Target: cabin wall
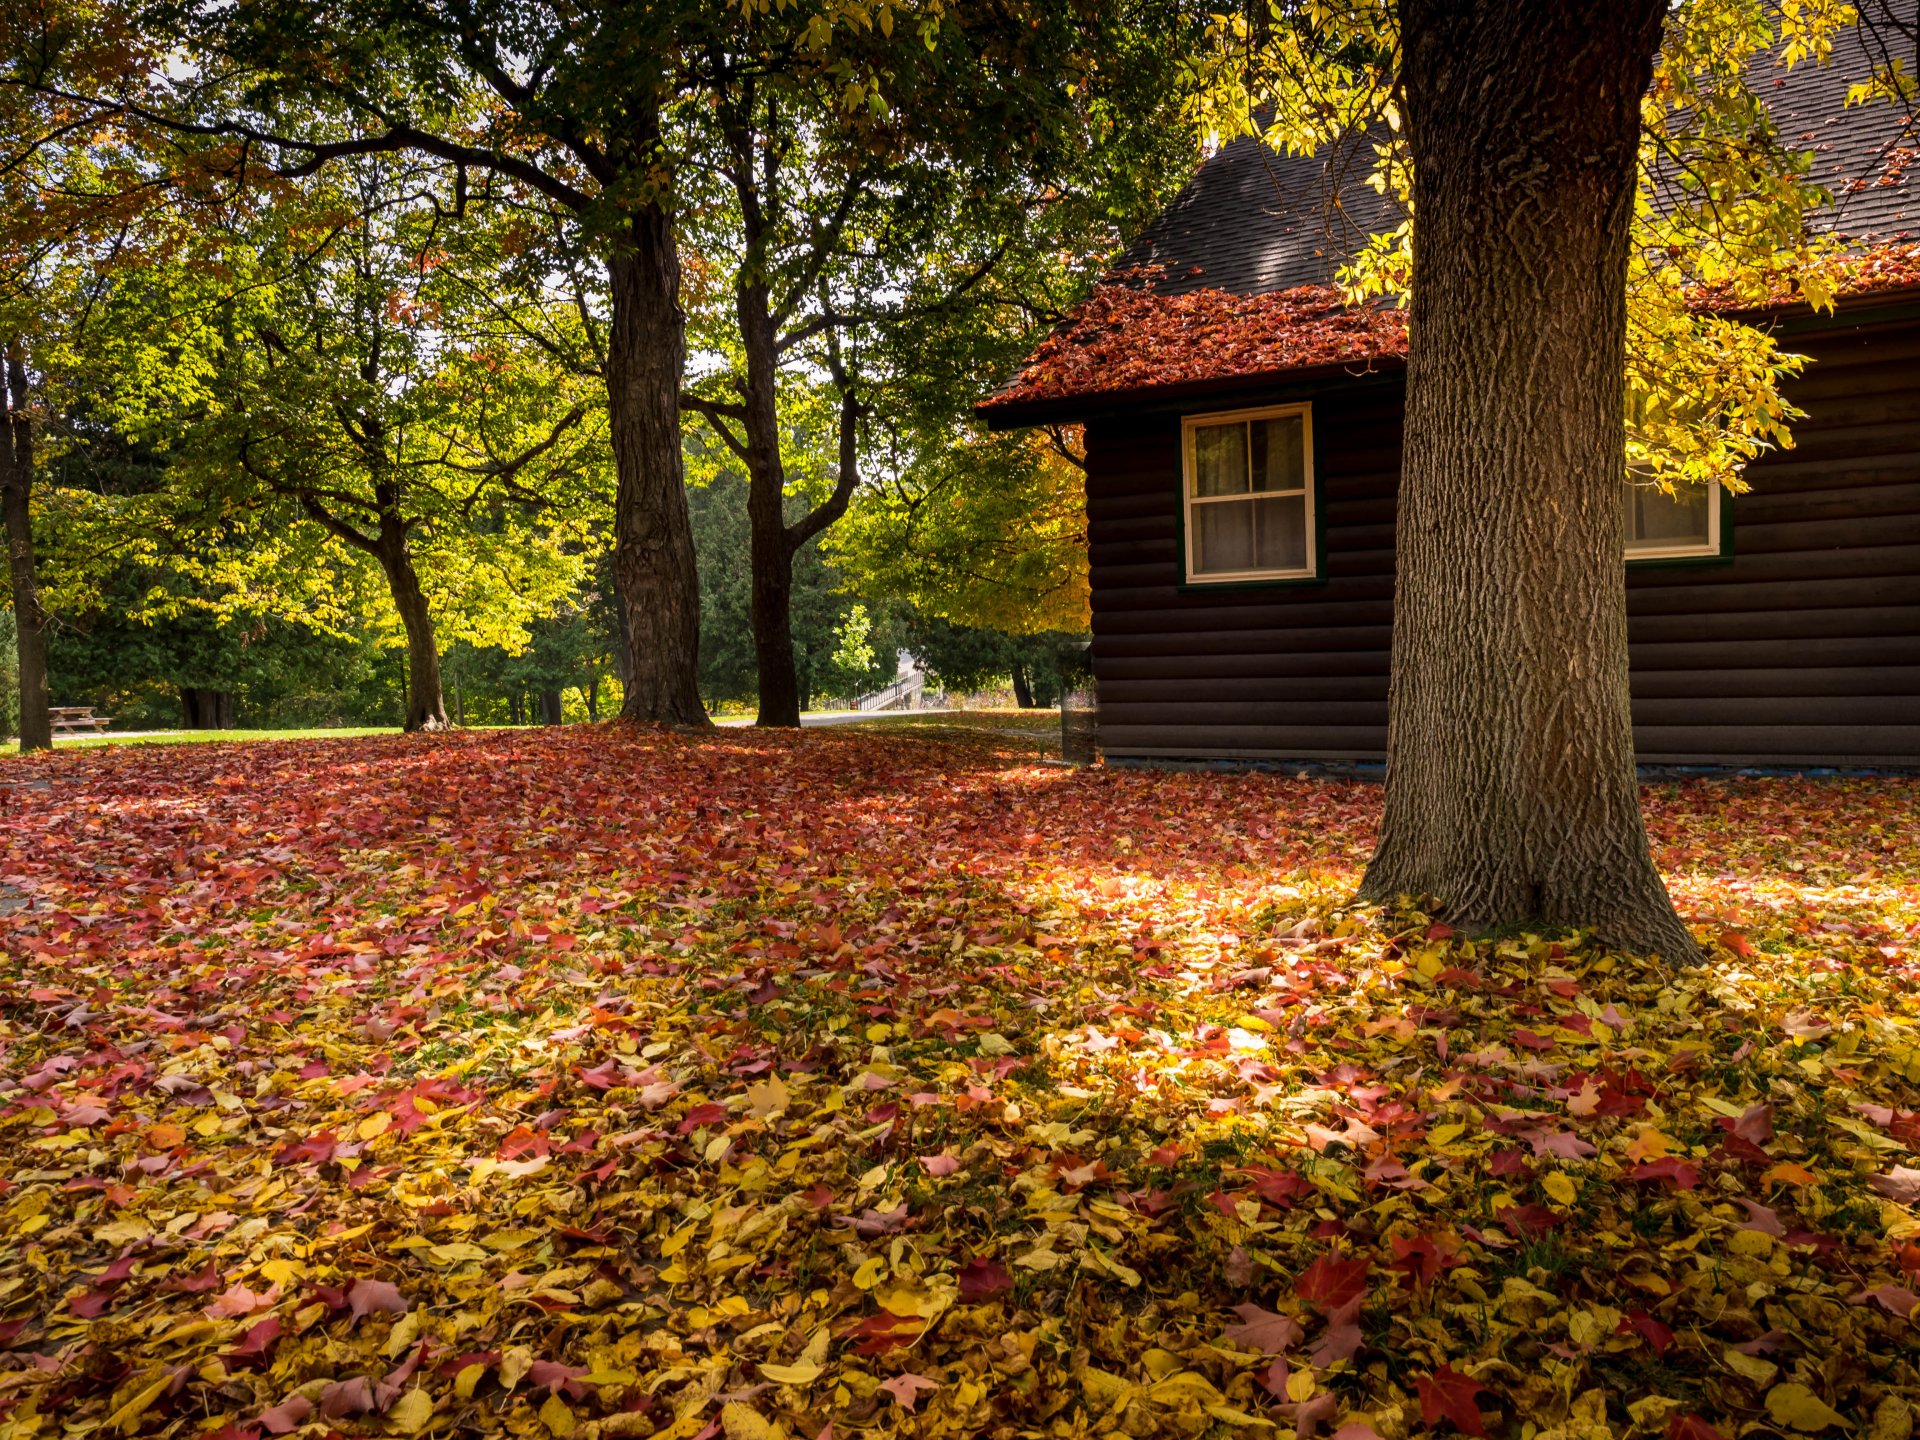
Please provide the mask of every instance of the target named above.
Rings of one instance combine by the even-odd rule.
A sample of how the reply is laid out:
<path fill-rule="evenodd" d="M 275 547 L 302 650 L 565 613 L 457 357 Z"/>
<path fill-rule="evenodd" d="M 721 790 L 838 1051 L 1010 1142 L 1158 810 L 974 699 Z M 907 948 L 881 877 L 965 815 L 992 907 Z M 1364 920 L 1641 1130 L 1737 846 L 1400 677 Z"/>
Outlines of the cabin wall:
<path fill-rule="evenodd" d="M 1628 568 L 1635 735 L 1643 762 L 1821 766 L 1920 765 L 1920 324 L 1912 320 L 1790 337 L 1788 346 L 1816 359 L 1788 393 L 1809 414 L 1795 426 L 1796 447 L 1752 466 L 1749 492 L 1732 503 L 1733 558 L 1727 562 Z M 1089 422 L 1087 438 L 1094 647 L 1102 746 L 1110 757 L 1382 760 L 1385 751 L 1395 508 L 1404 395 L 1398 377 L 1367 377 L 1311 395 L 1325 529 L 1321 584 L 1257 588 L 1179 586 L 1179 413 L 1141 412 Z M 1272 392 L 1193 400 L 1187 414 L 1303 398 Z"/>

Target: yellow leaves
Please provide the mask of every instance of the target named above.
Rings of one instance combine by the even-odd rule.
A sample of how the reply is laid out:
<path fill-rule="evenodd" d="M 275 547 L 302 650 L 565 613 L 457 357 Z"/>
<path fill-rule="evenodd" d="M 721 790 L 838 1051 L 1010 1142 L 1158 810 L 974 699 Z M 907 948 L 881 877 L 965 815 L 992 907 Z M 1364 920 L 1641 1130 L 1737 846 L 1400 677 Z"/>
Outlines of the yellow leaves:
<path fill-rule="evenodd" d="M 746 1404 L 735 1401 L 726 1404 L 721 1411 L 721 1424 L 726 1440 L 785 1440 L 786 1432 L 783 1427 L 774 1424 Z"/>
<path fill-rule="evenodd" d="M 172 1375 L 164 1369 L 139 1383 L 137 1388 L 107 1419 L 107 1428 L 116 1429 L 125 1434 L 132 1434 L 138 1428 L 140 1420 L 172 1383 Z"/>
<path fill-rule="evenodd" d="M 462 1400 L 471 1399 L 479 1383 L 485 1376 L 487 1367 L 480 1363 L 472 1363 L 463 1367 L 456 1373 L 453 1386 L 456 1397 Z"/>
<path fill-rule="evenodd" d="M 775 1383 L 802 1386 L 808 1385 L 824 1371 L 822 1365 L 810 1363 L 800 1363 L 789 1365 L 761 1362 L 758 1368 L 763 1377 Z"/>
<path fill-rule="evenodd" d="M 425 1390 L 416 1388 L 407 1392 L 398 1399 L 389 1410 L 386 1417 L 389 1427 L 400 1434 L 414 1434 L 425 1428 L 435 1414 L 435 1407 L 431 1397 Z"/>
<path fill-rule="evenodd" d="M 539 1409 L 539 1418 L 548 1431 L 559 1440 L 566 1440 L 574 1434 L 577 1424 L 574 1414 L 556 1390 L 549 1394 Z"/>
<path fill-rule="evenodd" d="M 1745 1354 L 1733 1347 L 1726 1347 L 1721 1358 L 1727 1368 L 1759 1388 L 1767 1388 L 1778 1374 L 1778 1366 L 1759 1357 Z"/>
<path fill-rule="evenodd" d="M 1765 1398 L 1767 1411 L 1776 1423 L 1806 1433 L 1815 1433 L 1835 1426 L 1852 1428 L 1847 1420 L 1821 1400 L 1806 1386 L 1797 1382 L 1778 1385 L 1769 1390 Z"/>
<path fill-rule="evenodd" d="M 1544 1176 L 1541 1181 L 1541 1187 L 1553 1200 L 1558 1206 L 1564 1209 L 1572 1206 L 1578 1198 L 1578 1186 L 1564 1173 L 1556 1171 Z"/>
<path fill-rule="evenodd" d="M 1675 1153 L 1686 1154 L 1686 1146 L 1653 1125 L 1642 1125 L 1637 1130 L 1634 1138 L 1625 1148 L 1626 1158 L 1632 1161 L 1640 1162 L 1664 1158 Z"/>
<path fill-rule="evenodd" d="M 362 1119 L 355 1128 L 355 1133 L 361 1141 L 371 1141 L 383 1135 L 392 1127 L 392 1116 L 384 1111 L 379 1111 Z"/>
<path fill-rule="evenodd" d="M 852 1283 L 859 1290 L 872 1290 L 886 1275 L 889 1267 L 884 1257 L 874 1256 L 867 1259 L 853 1272 Z"/>
<path fill-rule="evenodd" d="M 776 1076 L 770 1076 L 764 1080 L 751 1085 L 747 1092 L 748 1111 L 754 1118 L 764 1120 L 786 1112 L 790 1102 L 788 1086 Z"/>

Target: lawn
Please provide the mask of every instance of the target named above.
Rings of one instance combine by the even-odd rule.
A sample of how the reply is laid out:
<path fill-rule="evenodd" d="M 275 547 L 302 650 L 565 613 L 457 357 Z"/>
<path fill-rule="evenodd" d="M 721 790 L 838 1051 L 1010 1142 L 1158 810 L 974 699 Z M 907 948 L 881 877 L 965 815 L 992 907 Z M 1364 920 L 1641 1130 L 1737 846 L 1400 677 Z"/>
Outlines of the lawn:
<path fill-rule="evenodd" d="M 1711 959 L 1686 971 L 1531 934 L 1472 943 L 1421 913 L 1341 909 L 1373 836 L 1377 787 L 1276 777 L 1063 770 L 1004 745 L 852 729 L 694 739 L 581 729 L 63 752 L 0 770 L 0 1424 L 14 1435 L 510 1434 L 537 1437 L 1368 1435 L 1675 1436 L 1832 1432 L 1905 1440 L 1920 1393 L 1914 1313 L 1920 1260 L 1920 781 L 1747 779 L 1663 784 L 1646 795 L 1658 857 Z"/>

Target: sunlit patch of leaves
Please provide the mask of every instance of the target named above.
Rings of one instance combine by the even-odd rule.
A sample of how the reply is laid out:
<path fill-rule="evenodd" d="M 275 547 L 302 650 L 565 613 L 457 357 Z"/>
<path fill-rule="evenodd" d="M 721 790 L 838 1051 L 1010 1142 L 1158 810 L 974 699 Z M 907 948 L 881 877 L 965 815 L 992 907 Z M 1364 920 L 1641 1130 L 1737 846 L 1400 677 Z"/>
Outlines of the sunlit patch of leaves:
<path fill-rule="evenodd" d="M 0 828 L 0 883 L 29 902 L 0 917 L 0 1420 L 15 1433 L 509 1433 L 534 1436 L 1101 1435 L 1506 1433 L 1514 1436 L 1839 1430 L 1901 1440 L 1911 1419 L 1920 1246 L 1920 854 L 1913 780 L 1693 780 L 1648 790 L 1654 851 L 1711 957 L 1691 971 L 1601 950 L 1578 935 L 1464 938 L 1431 913 L 1345 907 L 1374 828 L 1378 790 L 1355 782 L 1053 769 L 982 746 L 852 733 L 712 738 L 575 731 L 64 754 L 40 761 Z"/>

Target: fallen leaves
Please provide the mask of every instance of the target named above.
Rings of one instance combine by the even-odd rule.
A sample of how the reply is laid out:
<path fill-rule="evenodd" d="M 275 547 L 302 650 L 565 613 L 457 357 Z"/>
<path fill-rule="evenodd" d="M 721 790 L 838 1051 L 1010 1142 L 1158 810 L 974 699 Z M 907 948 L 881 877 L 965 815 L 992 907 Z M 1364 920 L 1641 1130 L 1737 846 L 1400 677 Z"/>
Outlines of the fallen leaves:
<path fill-rule="evenodd" d="M 1341 910 L 1371 841 L 1377 790 L 1343 782 L 1034 768 L 971 746 L 824 734 L 706 739 L 589 731 L 65 754 L 20 769 L 50 782 L 0 820 L 0 886 L 27 901 L 0 917 L 0 1422 L 14 1433 L 503 1433 L 539 1437 L 1116 1434 L 1404 1440 L 1423 1431 L 1730 1440 L 1756 1429 L 1902 1440 L 1911 1420 L 1920 1257 L 1920 849 L 1912 781 L 1723 781 L 1649 789 L 1654 852 L 1703 937 L 1735 936 L 1687 972 L 1543 935 L 1472 941 L 1427 914 Z"/>

